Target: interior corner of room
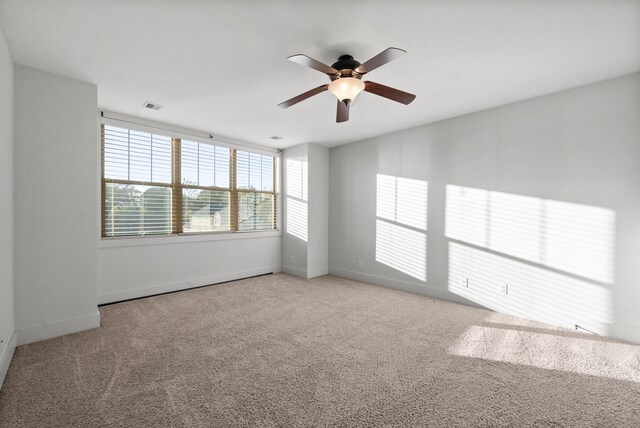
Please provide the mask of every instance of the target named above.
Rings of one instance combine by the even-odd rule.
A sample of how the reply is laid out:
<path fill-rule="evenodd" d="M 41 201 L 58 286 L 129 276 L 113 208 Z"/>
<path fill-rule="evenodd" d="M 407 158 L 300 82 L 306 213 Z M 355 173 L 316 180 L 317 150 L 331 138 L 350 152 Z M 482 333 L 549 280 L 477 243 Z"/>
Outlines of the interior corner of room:
<path fill-rule="evenodd" d="M 640 264 L 636 261 L 640 248 L 640 71 L 634 71 L 500 105 L 397 128 L 381 134 L 353 140 L 314 140 L 312 129 L 305 140 L 282 149 L 235 137 L 211 136 L 223 147 L 247 147 L 278 159 L 280 165 L 273 190 L 277 226 L 267 232 L 248 232 L 116 238 L 101 236 L 102 149 L 100 84 L 84 81 L 67 70 L 47 71 L 13 61 L 6 38 L 0 34 L 0 385 L 8 369 L 16 346 L 101 327 L 99 305 L 272 273 L 283 272 L 307 279 L 331 275 L 473 306 L 640 344 Z M 169 131 L 207 144 L 210 130 L 116 111 L 120 125 Z"/>

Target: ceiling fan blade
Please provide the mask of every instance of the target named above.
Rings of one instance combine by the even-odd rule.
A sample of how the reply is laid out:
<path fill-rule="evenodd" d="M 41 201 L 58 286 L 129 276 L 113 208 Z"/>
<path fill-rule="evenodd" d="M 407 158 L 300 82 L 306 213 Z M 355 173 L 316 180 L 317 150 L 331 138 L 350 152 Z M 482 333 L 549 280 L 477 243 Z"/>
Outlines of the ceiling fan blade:
<path fill-rule="evenodd" d="M 338 74 L 338 70 L 337 70 L 332 67 L 318 61 L 303 54 L 296 54 L 298 55 L 293 55 L 287 58 L 289 60 L 296 63 L 316 70 L 329 75 L 333 75 Z"/>
<path fill-rule="evenodd" d="M 369 81 L 365 81 L 365 87 L 364 91 L 369 92 L 382 97 L 407 105 L 411 103 L 417 96 L 409 93 L 390 87 L 373 82 Z"/>
<path fill-rule="evenodd" d="M 349 100 L 342 101 L 338 100 L 336 122 L 338 123 L 345 122 L 349 120 L 349 113 L 351 101 Z"/>
<path fill-rule="evenodd" d="M 328 84 L 325 84 L 310 90 L 292 98 L 279 104 L 278 103 L 278 107 L 283 108 L 287 108 L 296 104 L 304 100 L 327 90 L 328 88 Z"/>
<path fill-rule="evenodd" d="M 390 47 L 380 53 L 359 66 L 355 70 L 357 73 L 364 74 L 369 72 L 405 54 L 407 52 L 402 49 L 397 48 L 393 47 Z"/>

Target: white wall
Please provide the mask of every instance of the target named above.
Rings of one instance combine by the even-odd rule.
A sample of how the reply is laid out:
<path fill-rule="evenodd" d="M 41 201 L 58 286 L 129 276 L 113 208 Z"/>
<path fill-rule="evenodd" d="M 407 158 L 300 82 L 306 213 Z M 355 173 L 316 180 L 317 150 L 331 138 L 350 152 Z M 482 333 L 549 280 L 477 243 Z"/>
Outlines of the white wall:
<path fill-rule="evenodd" d="M 97 203 L 96 166 L 98 157 L 97 130 L 97 86 L 17 65 L 14 76 L 14 243 L 15 304 L 16 327 L 19 344 L 26 343 L 99 326 L 99 314 L 97 310 L 97 262 L 96 231 L 98 227 L 96 212 Z"/>
<path fill-rule="evenodd" d="M 309 278 L 328 274 L 328 240 L 329 190 L 329 149 L 313 144 L 308 144 L 309 174 L 309 230 L 308 253 L 308 274 Z"/>
<path fill-rule="evenodd" d="M 603 334 L 640 342 L 640 266 L 637 262 L 640 242 L 640 73 L 627 76 L 330 149 L 330 273 L 454 300 L 465 301 L 498 310 L 571 327 L 576 324 Z M 422 189 L 427 202 L 427 232 L 414 225 L 420 201 L 402 191 L 413 187 Z M 422 243 L 426 240 L 426 256 L 406 242 Z M 387 199 L 399 217 L 388 220 Z M 425 281 L 418 273 L 426 271 Z"/>
<path fill-rule="evenodd" d="M 282 258 L 282 271 L 295 275 L 306 277 L 308 264 L 307 255 L 307 244 L 309 235 L 308 214 L 308 147 L 306 144 L 289 148 L 284 151 L 282 158 L 282 215 L 283 219 Z"/>
<path fill-rule="evenodd" d="M 13 290 L 14 286 L 13 269 L 13 64 L 3 35 L 0 30 L 0 188 L 0 388 L 8 368 L 11 357 L 15 348 L 16 338 L 14 334 L 14 301 Z"/>
<path fill-rule="evenodd" d="M 237 279 L 281 270 L 281 235 L 277 232 L 264 232 L 260 233 L 237 234 L 226 238 L 222 235 L 212 236 L 131 238 L 115 240 L 104 240 L 99 244 L 98 263 L 99 303 L 107 303 Z"/>
<path fill-rule="evenodd" d="M 97 228 L 95 232 L 98 249 L 98 303 L 103 304 L 207 285 L 264 274 L 281 271 L 281 231 L 275 231 L 207 234 L 183 236 L 131 237 L 101 239 L 100 232 Z M 209 138 L 209 133 L 106 111 L 105 118 L 113 118 L 108 122 L 125 127 L 127 122 L 137 123 L 139 128 L 151 131 L 155 129 L 171 129 L 174 136 L 198 136 L 203 139 Z M 241 141 L 216 136 L 216 140 L 235 146 L 240 146 L 260 151 L 261 147 L 249 145 Z M 99 188 L 101 166 L 98 161 L 94 179 Z M 100 216 L 100 204 L 95 208 L 98 221 Z"/>
<path fill-rule="evenodd" d="M 314 144 L 302 144 L 285 150 L 283 156 L 283 215 L 282 270 L 288 273 L 308 278 L 324 275 L 328 273 L 328 149 Z"/>

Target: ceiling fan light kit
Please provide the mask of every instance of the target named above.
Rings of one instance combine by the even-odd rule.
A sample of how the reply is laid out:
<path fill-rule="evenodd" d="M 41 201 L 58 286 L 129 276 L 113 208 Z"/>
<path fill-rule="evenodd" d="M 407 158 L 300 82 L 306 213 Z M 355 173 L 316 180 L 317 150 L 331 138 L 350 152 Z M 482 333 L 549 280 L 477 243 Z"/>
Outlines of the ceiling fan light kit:
<path fill-rule="evenodd" d="M 331 82 L 327 89 L 341 101 L 350 100 L 352 105 L 354 103 L 358 95 L 365 89 L 365 83 L 358 79 L 353 77 L 346 77 L 337 79 Z"/>
<path fill-rule="evenodd" d="M 373 82 L 361 80 L 363 75 L 389 62 L 406 53 L 406 51 L 398 48 L 390 47 L 362 64 L 355 60 L 349 55 L 340 56 L 337 62 L 329 66 L 305 55 L 299 54 L 288 57 L 290 61 L 306 66 L 326 74 L 330 78 L 331 83 L 317 87 L 281 103 L 277 105 L 282 108 L 286 108 L 327 90 L 337 97 L 338 101 L 336 123 L 348 121 L 350 107 L 355 101 L 360 93 L 364 91 L 407 105 L 415 99 L 415 95 Z"/>

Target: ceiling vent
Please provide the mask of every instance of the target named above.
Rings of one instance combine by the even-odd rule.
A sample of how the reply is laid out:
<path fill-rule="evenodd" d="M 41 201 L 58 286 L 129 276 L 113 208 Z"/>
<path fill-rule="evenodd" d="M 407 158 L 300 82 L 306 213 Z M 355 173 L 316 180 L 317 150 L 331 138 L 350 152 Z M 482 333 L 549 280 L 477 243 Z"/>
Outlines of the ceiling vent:
<path fill-rule="evenodd" d="M 143 103 L 143 107 L 154 110 L 160 110 L 164 108 L 165 107 L 161 105 L 148 102 Z"/>

